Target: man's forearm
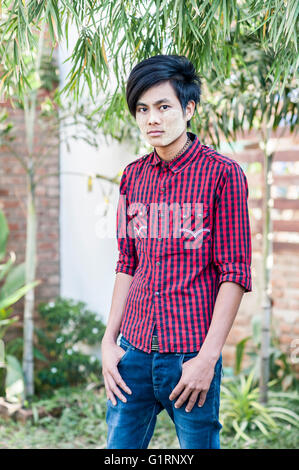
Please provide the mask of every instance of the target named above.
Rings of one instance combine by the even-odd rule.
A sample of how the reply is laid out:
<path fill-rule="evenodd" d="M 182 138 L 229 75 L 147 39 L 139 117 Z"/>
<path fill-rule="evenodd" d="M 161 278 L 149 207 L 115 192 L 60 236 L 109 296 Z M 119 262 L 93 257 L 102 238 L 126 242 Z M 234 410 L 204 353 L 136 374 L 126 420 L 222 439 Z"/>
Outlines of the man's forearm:
<path fill-rule="evenodd" d="M 119 333 L 122 318 L 127 297 L 130 286 L 133 280 L 133 276 L 119 271 L 116 275 L 112 297 L 111 306 L 107 325 L 103 340 L 106 341 L 113 341 L 115 342 Z"/>
<path fill-rule="evenodd" d="M 244 292 L 244 288 L 239 284 L 232 282 L 223 282 L 220 286 L 214 307 L 212 319 L 207 335 L 199 353 L 201 357 L 206 359 L 213 364 L 217 362 L 228 335 L 231 329 L 240 305 Z"/>

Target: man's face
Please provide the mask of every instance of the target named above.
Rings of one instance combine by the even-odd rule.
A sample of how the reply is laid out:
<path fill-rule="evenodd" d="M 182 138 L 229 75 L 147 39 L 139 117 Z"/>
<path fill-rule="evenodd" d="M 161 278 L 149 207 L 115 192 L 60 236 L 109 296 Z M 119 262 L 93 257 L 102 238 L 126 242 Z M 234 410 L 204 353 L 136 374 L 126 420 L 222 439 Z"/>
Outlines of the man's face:
<path fill-rule="evenodd" d="M 185 117 L 183 114 L 182 106 L 173 89 L 170 83 L 167 81 L 150 88 L 139 97 L 136 107 L 136 121 L 144 138 L 154 147 L 163 147 L 169 145 L 182 135 L 187 130 L 187 121 L 192 117 L 194 110 L 194 101 L 190 101 L 186 108 Z M 155 133 L 152 131 L 160 131 Z"/>

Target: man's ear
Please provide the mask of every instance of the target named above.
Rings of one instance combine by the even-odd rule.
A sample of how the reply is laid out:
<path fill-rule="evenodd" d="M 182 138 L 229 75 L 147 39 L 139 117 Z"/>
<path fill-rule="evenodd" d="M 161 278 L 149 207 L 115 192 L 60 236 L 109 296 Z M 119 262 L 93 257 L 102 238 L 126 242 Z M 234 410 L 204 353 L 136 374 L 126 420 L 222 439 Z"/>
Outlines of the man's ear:
<path fill-rule="evenodd" d="M 187 121 L 189 121 L 192 117 L 194 115 L 195 109 L 195 104 L 194 100 L 190 100 L 187 104 L 185 110 L 185 116 L 187 117 Z"/>

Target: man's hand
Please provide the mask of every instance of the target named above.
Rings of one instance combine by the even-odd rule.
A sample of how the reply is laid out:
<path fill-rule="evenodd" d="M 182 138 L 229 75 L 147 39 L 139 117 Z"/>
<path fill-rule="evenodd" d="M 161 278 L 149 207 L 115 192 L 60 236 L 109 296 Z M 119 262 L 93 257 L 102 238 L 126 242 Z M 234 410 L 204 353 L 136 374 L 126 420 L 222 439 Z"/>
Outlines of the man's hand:
<path fill-rule="evenodd" d="M 202 360 L 199 355 L 183 363 L 182 368 L 182 374 L 178 383 L 171 393 L 168 399 L 173 400 L 179 396 L 178 400 L 175 403 L 175 408 L 179 408 L 189 398 L 186 408 L 185 407 L 186 412 L 190 412 L 197 400 L 199 396 L 198 406 L 203 406 L 212 380 L 214 376 L 214 364 Z"/>
<path fill-rule="evenodd" d="M 129 394 L 132 393 L 130 389 L 126 384 L 119 373 L 117 366 L 120 360 L 125 353 L 124 349 L 119 346 L 113 341 L 107 341 L 103 338 L 101 350 L 102 354 L 102 371 L 104 379 L 105 386 L 107 398 L 110 399 L 113 405 L 116 405 L 117 403 L 115 395 L 119 398 L 124 402 L 127 401 L 125 396 L 121 392 L 120 388 Z"/>

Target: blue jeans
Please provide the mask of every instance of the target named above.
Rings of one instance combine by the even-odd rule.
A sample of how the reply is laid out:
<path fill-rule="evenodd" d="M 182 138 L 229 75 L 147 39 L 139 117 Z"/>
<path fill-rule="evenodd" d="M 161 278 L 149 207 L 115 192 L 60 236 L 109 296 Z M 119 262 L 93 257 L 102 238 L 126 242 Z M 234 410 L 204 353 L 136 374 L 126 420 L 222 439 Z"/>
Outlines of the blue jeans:
<path fill-rule="evenodd" d="M 134 347 L 122 336 L 119 345 L 126 351 L 118 364 L 119 373 L 132 391 L 131 395 L 121 391 L 128 398 L 125 404 L 116 396 L 117 403 L 114 407 L 108 398 L 107 403 L 106 419 L 108 427 L 107 449 L 137 449 L 147 448 L 154 431 L 158 413 L 165 408 L 174 423 L 181 449 L 220 449 L 219 433 L 222 426 L 219 421 L 220 387 L 222 367 L 222 355 L 218 360 L 215 366 L 214 375 L 204 405 L 200 408 L 196 403 L 188 414 L 185 410 L 187 401 L 179 408 L 173 407 L 177 399 L 169 401 L 169 395 L 180 379 L 182 371 L 182 364 L 189 359 L 197 355 L 197 353 L 162 353 L 156 352 L 146 353 Z"/>

